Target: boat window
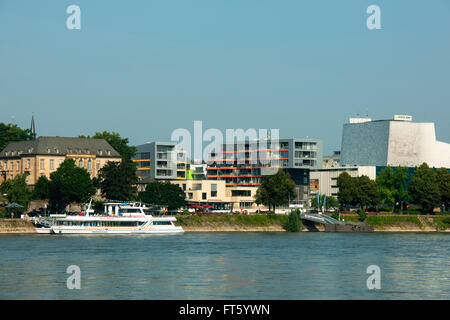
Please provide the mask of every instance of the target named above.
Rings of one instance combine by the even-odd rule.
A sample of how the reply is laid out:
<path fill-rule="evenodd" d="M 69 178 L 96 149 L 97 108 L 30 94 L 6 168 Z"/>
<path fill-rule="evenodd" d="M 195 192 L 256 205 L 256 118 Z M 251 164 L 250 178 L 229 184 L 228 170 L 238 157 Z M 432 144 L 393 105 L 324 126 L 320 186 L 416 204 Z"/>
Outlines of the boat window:
<path fill-rule="evenodd" d="M 153 221 L 153 225 L 170 225 L 173 224 L 169 221 Z"/>

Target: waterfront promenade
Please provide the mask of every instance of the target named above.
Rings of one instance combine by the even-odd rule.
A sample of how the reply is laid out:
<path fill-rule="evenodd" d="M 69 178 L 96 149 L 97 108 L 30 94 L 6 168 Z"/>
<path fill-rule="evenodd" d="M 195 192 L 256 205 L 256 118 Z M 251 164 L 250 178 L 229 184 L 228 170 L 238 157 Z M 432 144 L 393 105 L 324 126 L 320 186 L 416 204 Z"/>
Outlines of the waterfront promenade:
<path fill-rule="evenodd" d="M 182 215 L 177 217 L 176 225 L 182 226 L 185 232 L 284 232 L 283 225 L 287 218 L 287 215 L 223 215 L 219 216 L 211 215 Z M 346 222 L 361 225 L 367 224 L 373 226 L 375 232 L 450 232 L 450 227 L 448 223 L 450 217 L 442 215 L 369 215 L 364 223 L 358 221 L 357 215 L 343 215 L 342 217 Z M 33 224 L 28 221 L 20 219 L 0 219 L 0 233 L 36 233 Z M 324 228 L 323 224 L 304 221 L 302 232 L 323 232 Z"/>

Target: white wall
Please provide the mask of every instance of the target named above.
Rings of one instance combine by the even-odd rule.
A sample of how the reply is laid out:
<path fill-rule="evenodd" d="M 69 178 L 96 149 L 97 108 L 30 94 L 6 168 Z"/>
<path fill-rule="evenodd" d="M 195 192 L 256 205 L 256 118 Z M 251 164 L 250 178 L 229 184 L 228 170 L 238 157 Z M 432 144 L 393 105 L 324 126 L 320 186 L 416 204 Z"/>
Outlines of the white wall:
<path fill-rule="evenodd" d="M 390 126 L 387 166 L 398 166 L 415 167 L 421 165 L 424 161 L 431 167 L 445 167 L 450 168 L 450 144 L 440 142 L 436 140 L 434 123 L 417 123 L 398 121 L 391 121 Z"/>

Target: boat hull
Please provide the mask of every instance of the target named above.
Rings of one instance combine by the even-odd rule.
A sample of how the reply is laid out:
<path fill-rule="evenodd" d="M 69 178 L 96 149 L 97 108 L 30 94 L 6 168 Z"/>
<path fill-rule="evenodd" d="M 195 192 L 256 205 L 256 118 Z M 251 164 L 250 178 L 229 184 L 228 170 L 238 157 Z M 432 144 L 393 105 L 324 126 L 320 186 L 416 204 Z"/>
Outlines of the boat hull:
<path fill-rule="evenodd" d="M 36 232 L 40 234 L 49 234 L 53 233 L 51 228 L 46 228 L 42 227 L 44 228 L 35 228 Z"/>
<path fill-rule="evenodd" d="M 184 231 L 181 227 L 150 229 L 134 229 L 130 228 L 126 229 L 104 228 L 81 228 L 59 227 L 51 227 L 51 233 L 58 234 L 175 234 L 184 233 Z"/>

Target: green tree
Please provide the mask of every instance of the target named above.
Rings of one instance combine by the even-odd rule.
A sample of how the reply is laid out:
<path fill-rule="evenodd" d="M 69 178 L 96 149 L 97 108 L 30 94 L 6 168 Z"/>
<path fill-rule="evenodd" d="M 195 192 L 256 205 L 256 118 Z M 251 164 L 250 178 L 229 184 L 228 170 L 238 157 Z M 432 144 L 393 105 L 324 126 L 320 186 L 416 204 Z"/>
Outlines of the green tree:
<path fill-rule="evenodd" d="M 281 169 L 274 175 L 272 175 L 263 177 L 262 182 L 256 193 L 256 203 L 265 205 L 269 207 L 269 210 L 274 209 L 278 206 L 288 204 L 289 200 L 295 198 L 295 184 L 288 173 Z"/>
<path fill-rule="evenodd" d="M 342 172 L 339 176 L 337 180 L 337 185 L 339 189 L 338 194 L 338 198 L 339 202 L 342 206 L 359 205 L 364 211 L 368 205 L 374 205 L 378 204 L 379 195 L 376 182 L 368 177 L 364 175 L 359 177 L 352 177 L 346 172 Z"/>
<path fill-rule="evenodd" d="M 337 186 L 339 189 L 337 196 L 340 204 L 345 207 L 355 204 L 356 187 L 353 179 L 347 172 L 343 172 L 338 176 L 337 181 Z"/>
<path fill-rule="evenodd" d="M 45 175 L 41 176 L 40 176 L 36 183 L 32 192 L 32 198 L 38 200 L 42 200 L 49 199 L 50 195 L 49 186 L 50 182 L 47 177 Z"/>
<path fill-rule="evenodd" d="M 286 222 L 283 226 L 284 229 L 289 232 L 297 232 L 301 231 L 302 227 L 302 223 L 300 217 L 300 212 L 297 208 L 297 210 L 292 210 Z"/>
<path fill-rule="evenodd" d="M 365 221 L 367 216 L 366 215 L 365 211 L 361 209 L 359 210 L 358 211 L 358 220 L 362 222 L 364 222 Z"/>
<path fill-rule="evenodd" d="M 24 174 L 22 175 L 18 175 L 10 180 L 9 186 L 7 190 L 7 194 L 6 199 L 11 203 L 16 203 L 23 206 L 25 211 L 27 209 L 31 198 L 31 192 L 28 187 L 26 183 L 26 175 Z"/>
<path fill-rule="evenodd" d="M 6 179 L 8 180 L 4 180 L 0 186 L 0 190 L 2 194 L 7 194 L 10 189 L 12 185 L 12 179 Z"/>
<path fill-rule="evenodd" d="M 440 191 L 440 195 L 441 197 L 440 201 L 443 206 L 445 211 L 449 211 L 450 197 L 450 172 L 445 168 L 440 168 L 436 170 L 436 178 L 438 187 Z"/>
<path fill-rule="evenodd" d="M 173 184 L 169 182 L 162 182 L 156 181 L 147 185 L 145 191 L 139 193 L 138 198 L 144 202 L 163 206 L 169 209 L 177 209 L 186 206 L 187 204 L 184 191 L 177 185 Z"/>
<path fill-rule="evenodd" d="M 49 185 L 49 197 L 50 207 L 52 211 L 61 212 L 69 204 L 74 202 L 79 203 L 84 202 L 94 195 L 96 191 L 89 173 L 84 168 L 80 168 L 75 165 L 75 161 L 72 159 L 66 159 L 61 164 L 56 171 L 51 173 Z"/>
<path fill-rule="evenodd" d="M 137 183 L 136 167 L 129 161 L 123 161 L 119 162 L 107 162 L 100 170 L 97 177 L 94 180 L 95 185 L 101 189 L 101 193 L 104 198 L 112 200 L 130 200 L 134 195 L 135 191 L 133 187 L 131 187 Z"/>
<path fill-rule="evenodd" d="M 30 130 L 28 129 L 22 129 L 18 127 L 18 126 L 14 124 L 10 124 L 0 123 L 0 151 L 4 149 L 10 142 L 23 141 L 29 140 L 33 137 Z"/>
<path fill-rule="evenodd" d="M 367 206 L 374 205 L 378 205 L 379 195 L 377 185 L 375 181 L 370 179 L 368 176 L 363 175 L 358 177 L 353 178 L 356 186 L 356 190 L 354 198 L 356 203 L 360 205 L 362 210 L 366 210 Z"/>
<path fill-rule="evenodd" d="M 433 209 L 439 206 L 441 201 L 441 196 L 437 180 L 435 171 L 426 164 L 428 163 L 424 163 L 416 169 L 409 185 L 408 192 L 411 202 L 419 204 L 424 212 L 433 212 Z"/>
<path fill-rule="evenodd" d="M 380 197 L 380 202 L 387 205 L 391 206 L 393 212 L 397 204 L 400 204 L 401 202 L 406 201 L 407 196 L 407 192 L 406 181 L 408 177 L 407 170 L 406 168 L 402 167 L 395 168 L 395 170 L 391 167 L 387 167 L 380 172 L 376 179 L 378 190 Z"/>

